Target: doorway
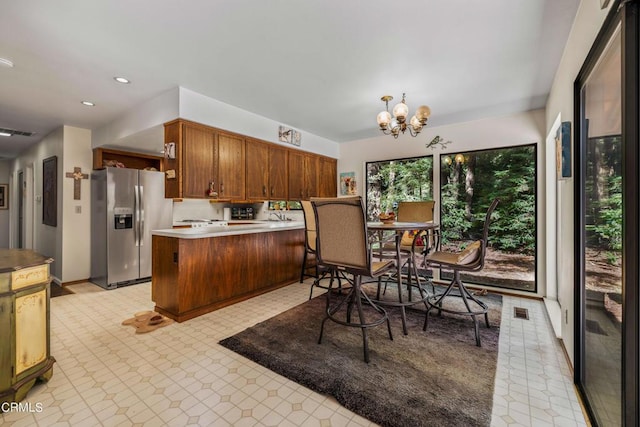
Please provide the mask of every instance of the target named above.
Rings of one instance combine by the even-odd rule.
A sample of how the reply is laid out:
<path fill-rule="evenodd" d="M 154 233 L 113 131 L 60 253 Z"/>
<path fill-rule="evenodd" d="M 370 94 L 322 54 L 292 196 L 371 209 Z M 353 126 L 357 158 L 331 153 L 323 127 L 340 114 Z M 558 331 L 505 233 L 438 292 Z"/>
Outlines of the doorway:
<path fill-rule="evenodd" d="M 24 174 L 22 170 L 17 172 L 17 190 L 18 188 L 17 200 L 17 248 L 21 249 L 25 248 L 24 241 L 24 178 Z"/>

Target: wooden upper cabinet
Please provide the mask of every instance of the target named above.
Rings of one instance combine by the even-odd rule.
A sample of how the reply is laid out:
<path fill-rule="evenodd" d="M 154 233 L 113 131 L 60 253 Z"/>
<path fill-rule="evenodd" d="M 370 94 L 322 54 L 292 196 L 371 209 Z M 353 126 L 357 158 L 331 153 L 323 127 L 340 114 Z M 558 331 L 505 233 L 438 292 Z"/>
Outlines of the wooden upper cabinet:
<path fill-rule="evenodd" d="M 318 163 L 318 197 L 337 197 L 337 163 L 336 159 L 320 156 Z"/>
<path fill-rule="evenodd" d="M 246 159 L 245 142 L 244 138 L 236 135 L 221 132 L 217 134 L 218 144 L 218 173 L 219 185 L 218 190 L 220 199 L 245 200 L 246 170 Z"/>
<path fill-rule="evenodd" d="M 216 144 L 215 133 L 208 129 L 188 124 L 183 124 L 183 148 L 182 171 L 183 193 L 182 197 L 189 198 L 203 198 L 208 196 L 208 192 L 211 185 L 217 188 L 216 153 L 217 149 Z"/>
<path fill-rule="evenodd" d="M 304 197 L 307 201 L 310 197 L 314 197 L 318 196 L 318 156 L 311 154 L 305 154 L 304 167 L 304 173 L 305 177 L 304 181 Z"/>
<path fill-rule="evenodd" d="M 288 183 L 288 194 L 290 200 L 303 200 L 305 197 L 305 156 L 303 152 L 295 151 L 289 151 L 288 162 L 288 170 L 289 174 Z"/>
<path fill-rule="evenodd" d="M 289 199 L 294 200 L 307 200 L 311 197 L 317 196 L 318 192 L 317 178 L 318 170 L 318 156 L 316 155 L 299 151 L 290 150 L 288 163 L 289 167 Z"/>
<path fill-rule="evenodd" d="M 290 151 L 285 148 L 276 146 L 270 146 L 269 151 L 269 193 L 268 198 L 276 200 L 288 200 L 289 196 L 288 189 L 288 180 L 289 174 L 288 167 L 288 152 Z"/>
<path fill-rule="evenodd" d="M 336 196 L 336 160 L 310 153 L 251 138 L 181 119 L 165 123 L 165 143 L 175 142 L 175 158 L 164 158 L 162 164 L 165 174 L 165 198 L 205 198 L 224 201 L 303 200 L 316 196 Z"/>
<path fill-rule="evenodd" d="M 138 169 L 152 168 L 159 171 L 163 171 L 163 157 L 140 153 L 126 151 L 114 149 L 98 147 L 98 148 L 93 149 L 93 170 L 102 169 L 108 166 L 111 166 L 111 162 L 118 162 L 123 164 L 125 168 Z"/>
<path fill-rule="evenodd" d="M 269 196 L 269 147 L 267 144 L 252 140 L 246 140 L 246 196 L 248 200 L 267 200 Z"/>

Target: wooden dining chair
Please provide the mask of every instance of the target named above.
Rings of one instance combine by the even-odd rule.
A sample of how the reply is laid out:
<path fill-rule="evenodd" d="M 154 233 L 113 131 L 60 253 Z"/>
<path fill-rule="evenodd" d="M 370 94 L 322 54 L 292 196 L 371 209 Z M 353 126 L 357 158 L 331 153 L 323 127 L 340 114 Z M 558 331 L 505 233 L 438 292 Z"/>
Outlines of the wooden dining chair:
<path fill-rule="evenodd" d="M 476 345 L 481 346 L 478 321 L 477 316 L 484 315 L 486 326 L 490 327 L 488 316 L 488 308 L 487 304 L 474 296 L 466 287 L 460 277 L 460 271 L 475 272 L 482 270 L 484 265 L 487 247 L 489 228 L 491 224 L 491 216 L 499 202 L 499 198 L 495 198 L 488 209 L 485 217 L 482 238 L 470 244 L 463 250 L 458 252 L 442 251 L 436 251 L 427 255 L 426 262 L 428 266 L 442 270 L 448 270 L 453 272 L 453 279 L 443 292 L 429 297 L 429 306 L 426 313 L 423 330 L 427 329 L 429 314 L 432 309 L 436 309 L 439 313 L 444 312 L 455 314 L 472 316 L 474 324 Z M 458 297 L 462 299 L 466 310 L 459 310 L 443 307 L 443 301 L 449 297 Z M 453 290 L 457 288 L 457 293 Z M 474 303 L 474 308 L 470 305 Z"/>
<path fill-rule="evenodd" d="M 315 216 L 317 237 L 317 254 L 318 264 L 338 273 L 346 273 L 352 276 L 352 286 L 347 294 L 333 302 L 331 288 L 326 294 L 327 300 L 326 315 L 322 322 L 318 343 L 321 344 L 326 321 L 330 320 L 343 326 L 360 328 L 362 332 L 364 357 L 365 362 L 369 363 L 368 329 L 386 322 L 389 338 L 393 339 L 389 318 L 386 311 L 374 303 L 361 288 L 363 277 L 378 278 L 395 267 L 392 260 L 373 262 L 368 240 L 365 212 L 363 207 L 361 197 L 347 199 L 343 198 L 324 199 L 312 201 Z M 365 310 L 362 304 L 370 306 L 373 310 Z M 352 316 L 354 306 L 357 314 Z M 344 310 L 344 317 L 340 316 Z"/>

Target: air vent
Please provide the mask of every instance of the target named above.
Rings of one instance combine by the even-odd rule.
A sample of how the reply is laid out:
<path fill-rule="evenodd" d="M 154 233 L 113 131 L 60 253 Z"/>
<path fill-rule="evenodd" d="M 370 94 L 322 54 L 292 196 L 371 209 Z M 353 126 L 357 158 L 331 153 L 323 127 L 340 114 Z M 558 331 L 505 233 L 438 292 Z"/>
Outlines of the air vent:
<path fill-rule="evenodd" d="M 14 135 L 21 136 L 28 136 L 28 137 L 32 136 L 36 134 L 35 132 L 30 132 L 14 130 L 12 129 L 0 128 L 0 133 L 11 134 L 9 135 L 16 136 Z"/>
<path fill-rule="evenodd" d="M 517 318 L 527 320 L 529 319 L 528 313 L 528 309 L 520 307 L 514 307 L 514 317 Z"/>

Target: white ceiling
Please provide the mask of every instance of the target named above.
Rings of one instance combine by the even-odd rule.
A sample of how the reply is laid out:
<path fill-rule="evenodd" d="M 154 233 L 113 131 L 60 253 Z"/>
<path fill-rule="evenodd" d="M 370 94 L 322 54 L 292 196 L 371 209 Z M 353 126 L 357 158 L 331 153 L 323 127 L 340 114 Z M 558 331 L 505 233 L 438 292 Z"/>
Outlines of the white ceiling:
<path fill-rule="evenodd" d="M 14 61 L 14 68 L 0 68 L 0 127 L 37 132 L 36 137 L 0 137 L 0 157 L 12 157 L 62 124 L 96 130 L 133 107 L 169 89 L 179 86 L 340 143 L 377 135 L 375 116 L 384 107 L 379 96 L 393 94 L 393 106 L 405 91 L 411 113 L 422 103 L 433 109 L 429 124 L 433 126 L 543 107 L 580 0 L 405 0 L 399 1 L 361 0 L 133 0 L 21 0 L 2 2 L 0 25 L 0 57 Z M 125 76 L 133 82 L 128 85 L 114 83 L 113 76 Z M 94 101 L 96 107 L 81 106 L 80 100 Z"/>

